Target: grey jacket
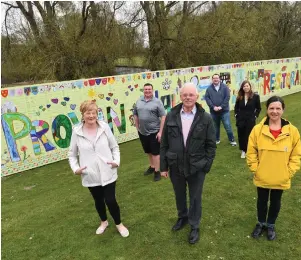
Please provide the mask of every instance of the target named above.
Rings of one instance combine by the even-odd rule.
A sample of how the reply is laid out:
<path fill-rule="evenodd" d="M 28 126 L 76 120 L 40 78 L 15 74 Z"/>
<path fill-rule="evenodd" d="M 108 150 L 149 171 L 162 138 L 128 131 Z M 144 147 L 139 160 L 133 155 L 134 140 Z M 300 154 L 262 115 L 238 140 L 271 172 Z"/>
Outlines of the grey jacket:
<path fill-rule="evenodd" d="M 171 174 L 178 174 L 187 176 L 202 172 L 205 173 L 209 172 L 212 165 L 216 149 L 215 130 L 211 116 L 197 103 L 196 104 L 197 110 L 186 141 L 186 148 L 184 145 L 180 112 L 182 107 L 182 103 L 171 109 L 171 111 L 167 115 L 161 139 L 160 154 L 160 171 L 166 171 L 169 169 Z"/>
<path fill-rule="evenodd" d="M 228 87 L 224 83 L 220 83 L 220 87 L 218 91 L 217 92 L 213 84 L 210 85 L 207 89 L 205 94 L 205 98 L 206 102 L 210 109 L 210 113 L 220 113 L 227 112 L 229 111 L 229 107 L 230 91 Z M 217 112 L 213 110 L 214 106 L 221 106 L 222 108 L 222 110 Z"/>

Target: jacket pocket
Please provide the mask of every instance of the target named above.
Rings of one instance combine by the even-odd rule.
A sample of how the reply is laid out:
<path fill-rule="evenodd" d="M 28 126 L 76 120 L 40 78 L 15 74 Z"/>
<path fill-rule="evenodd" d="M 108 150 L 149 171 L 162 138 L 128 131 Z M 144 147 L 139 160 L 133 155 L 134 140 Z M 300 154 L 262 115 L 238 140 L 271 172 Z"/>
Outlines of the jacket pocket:
<path fill-rule="evenodd" d="M 196 153 L 194 154 L 190 154 L 189 163 L 190 161 L 190 174 L 194 174 L 198 172 L 203 172 L 207 173 L 209 171 L 206 171 L 207 160 L 204 155 L 205 154 L 200 153 Z"/>
<path fill-rule="evenodd" d="M 178 159 L 177 161 L 178 157 L 177 154 L 169 151 L 167 151 L 165 156 L 166 156 L 169 169 L 172 171 L 173 171 L 177 170 L 178 164 Z"/>
<path fill-rule="evenodd" d="M 289 181 L 290 177 L 289 170 L 285 159 L 285 155 L 284 152 L 279 151 L 271 153 L 271 151 L 262 151 L 259 164 L 256 172 L 254 177 L 257 182 L 263 185 L 267 185 L 280 186 L 284 185 Z M 271 163 L 273 159 L 274 163 Z"/>
<path fill-rule="evenodd" d="M 200 125 L 196 126 L 194 130 L 193 131 L 192 138 L 197 139 L 204 139 L 206 135 L 204 134 L 204 130 L 206 127 L 206 126 L 202 124 L 203 125 Z"/>
<path fill-rule="evenodd" d="M 179 129 L 177 125 L 171 122 L 169 123 L 167 123 L 168 130 L 168 134 L 170 137 L 177 138 L 179 135 Z"/>

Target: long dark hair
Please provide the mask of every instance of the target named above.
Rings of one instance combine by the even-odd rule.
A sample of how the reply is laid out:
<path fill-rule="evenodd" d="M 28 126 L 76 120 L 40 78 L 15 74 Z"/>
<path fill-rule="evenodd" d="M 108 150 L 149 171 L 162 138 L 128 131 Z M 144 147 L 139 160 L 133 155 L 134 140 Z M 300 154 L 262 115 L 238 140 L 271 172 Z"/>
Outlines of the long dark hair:
<path fill-rule="evenodd" d="M 252 89 L 252 85 L 251 84 L 248 80 L 244 80 L 241 85 L 239 91 L 238 90 L 237 100 L 242 100 L 245 94 L 244 90 L 243 89 L 244 85 L 248 83 L 250 87 L 249 97 L 250 99 L 253 98 L 254 93 L 253 93 Z"/>

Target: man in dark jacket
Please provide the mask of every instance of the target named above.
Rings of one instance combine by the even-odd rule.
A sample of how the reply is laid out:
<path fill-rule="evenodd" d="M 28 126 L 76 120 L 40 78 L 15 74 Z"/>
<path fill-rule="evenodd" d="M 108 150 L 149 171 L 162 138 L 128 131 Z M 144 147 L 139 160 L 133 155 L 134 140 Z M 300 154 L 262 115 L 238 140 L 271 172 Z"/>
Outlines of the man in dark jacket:
<path fill-rule="evenodd" d="M 199 95 L 195 86 L 193 83 L 187 83 L 181 89 L 180 96 L 182 103 L 171 109 L 166 118 L 161 138 L 160 155 L 160 164 L 161 176 L 168 178 L 168 169 L 172 184 L 174 189 L 178 214 L 178 219 L 172 230 L 176 231 L 181 229 L 188 221 L 191 226 L 189 238 L 189 243 L 194 244 L 199 240 L 199 227 L 201 216 L 201 203 L 202 189 L 206 173 L 210 171 L 215 155 L 216 148 L 215 131 L 213 122 L 209 114 L 204 111 L 200 104 L 196 103 Z M 190 203 L 189 210 L 187 209 L 186 188 L 186 184 L 188 184 Z"/>
<path fill-rule="evenodd" d="M 205 95 L 205 99 L 207 104 L 210 109 L 210 113 L 215 124 L 216 132 L 216 143 L 219 144 L 220 142 L 220 125 L 221 120 L 227 133 L 229 141 L 232 146 L 236 146 L 237 145 L 235 141 L 231 125 L 230 118 L 229 103 L 230 95 L 230 91 L 227 85 L 223 84 L 220 80 L 219 74 L 214 74 L 212 77 L 212 83 L 207 89 Z"/>

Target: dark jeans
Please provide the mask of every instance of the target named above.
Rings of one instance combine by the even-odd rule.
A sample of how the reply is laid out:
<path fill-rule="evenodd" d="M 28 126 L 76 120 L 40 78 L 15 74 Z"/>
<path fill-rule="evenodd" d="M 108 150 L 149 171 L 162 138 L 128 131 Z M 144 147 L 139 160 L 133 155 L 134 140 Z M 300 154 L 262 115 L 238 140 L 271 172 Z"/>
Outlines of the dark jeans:
<path fill-rule="evenodd" d="M 237 127 L 238 140 L 239 144 L 239 149 L 245 152 L 247 151 L 248 141 L 249 136 L 252 130 L 255 125 L 255 121 L 253 122 L 248 122 L 245 126 L 241 127 Z"/>
<path fill-rule="evenodd" d="M 111 215 L 113 218 L 116 225 L 118 225 L 121 223 L 119 206 L 116 200 L 115 193 L 116 181 L 114 182 L 104 186 L 88 187 L 94 199 L 96 208 L 100 218 L 103 222 L 107 220 L 106 208 L 106 204 L 107 206 Z"/>
<path fill-rule="evenodd" d="M 272 189 L 268 189 L 257 187 L 257 192 L 258 196 L 257 201 L 257 210 L 258 222 L 263 223 L 268 223 L 266 224 L 274 225 L 279 213 L 281 206 L 281 199 L 283 191 L 284 190 Z M 270 200 L 269 210 L 268 208 L 268 202 Z"/>
<path fill-rule="evenodd" d="M 176 199 L 176 203 L 178 214 L 178 218 L 188 217 L 188 221 L 192 228 L 198 228 L 199 226 L 202 213 L 202 195 L 203 185 L 205 177 L 205 173 L 200 172 L 190 176 L 186 177 L 183 175 L 178 174 L 170 173 L 170 178 L 173 185 L 174 190 Z M 188 183 L 189 199 L 190 203 L 189 210 L 187 208 L 187 197 L 186 192 L 187 194 L 186 187 Z"/>
<path fill-rule="evenodd" d="M 230 118 L 230 112 L 215 113 L 213 112 L 212 111 L 211 115 L 215 125 L 216 133 L 216 141 L 219 141 L 220 139 L 220 126 L 221 120 L 223 124 L 225 129 L 228 136 L 229 141 L 234 141 L 234 137 L 231 125 Z"/>

